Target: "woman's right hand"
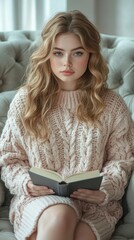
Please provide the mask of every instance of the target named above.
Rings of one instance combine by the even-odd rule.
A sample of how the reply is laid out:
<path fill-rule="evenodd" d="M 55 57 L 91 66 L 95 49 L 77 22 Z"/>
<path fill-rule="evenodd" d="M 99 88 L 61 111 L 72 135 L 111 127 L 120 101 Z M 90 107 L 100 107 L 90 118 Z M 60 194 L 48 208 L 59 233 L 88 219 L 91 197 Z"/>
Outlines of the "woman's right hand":
<path fill-rule="evenodd" d="M 28 181 L 27 186 L 28 193 L 32 196 L 36 196 L 34 197 L 40 196 L 51 195 L 55 193 L 53 190 L 48 188 L 49 187 L 43 186 L 38 186 L 33 184 L 32 181 Z"/>

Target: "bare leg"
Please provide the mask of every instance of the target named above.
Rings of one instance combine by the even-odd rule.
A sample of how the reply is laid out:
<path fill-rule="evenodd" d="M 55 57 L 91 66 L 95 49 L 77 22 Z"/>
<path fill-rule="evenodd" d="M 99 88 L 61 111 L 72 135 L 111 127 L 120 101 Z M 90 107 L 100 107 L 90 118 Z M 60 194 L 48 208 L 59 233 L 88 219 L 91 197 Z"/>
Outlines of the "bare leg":
<path fill-rule="evenodd" d="M 77 219 L 76 214 L 72 208 L 66 205 L 62 204 L 60 204 L 52 206 L 45 210 L 39 219 L 37 233 L 33 233 L 30 238 L 27 239 L 30 240 L 45 240 L 43 239 L 52 240 L 82 240 L 80 239 L 87 240 L 96 240 L 96 237 L 89 225 L 83 222 L 78 222 Z"/>
<path fill-rule="evenodd" d="M 75 235 L 74 240 L 82 240 L 80 239 L 85 240 L 90 240 L 88 239 L 92 240 L 96 240 L 97 239 L 95 235 L 89 225 L 83 222 L 79 222 L 77 226 L 75 231 Z"/>
<path fill-rule="evenodd" d="M 79 240 L 84 239 L 82 240 L 87 240 L 91 239 L 92 240 L 96 240 L 96 238 L 93 232 L 90 227 L 90 225 L 89 227 L 86 223 L 82 222 L 79 222 L 77 226 L 76 227 L 74 240 Z M 36 240 L 36 235 L 38 234 L 34 233 L 28 240 Z"/>
<path fill-rule="evenodd" d="M 59 205 L 55 205 L 48 208 L 44 211 L 39 219 L 38 224 L 37 231 L 37 235 L 36 240 L 45 240 L 43 239 L 52 240 L 73 240 L 74 238 L 74 234 L 76 226 L 78 221 L 75 211 L 70 206 L 63 204 L 57 204 Z M 31 239 L 29 240 L 35 240 L 33 239 L 35 238 Z"/>

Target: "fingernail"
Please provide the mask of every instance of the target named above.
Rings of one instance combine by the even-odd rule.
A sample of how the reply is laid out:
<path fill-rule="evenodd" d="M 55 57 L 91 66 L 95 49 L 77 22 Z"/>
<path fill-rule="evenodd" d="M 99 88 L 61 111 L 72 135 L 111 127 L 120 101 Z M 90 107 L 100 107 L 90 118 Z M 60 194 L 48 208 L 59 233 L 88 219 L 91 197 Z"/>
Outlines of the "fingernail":
<path fill-rule="evenodd" d="M 54 193 L 54 191 L 52 190 L 50 190 L 50 193 Z"/>

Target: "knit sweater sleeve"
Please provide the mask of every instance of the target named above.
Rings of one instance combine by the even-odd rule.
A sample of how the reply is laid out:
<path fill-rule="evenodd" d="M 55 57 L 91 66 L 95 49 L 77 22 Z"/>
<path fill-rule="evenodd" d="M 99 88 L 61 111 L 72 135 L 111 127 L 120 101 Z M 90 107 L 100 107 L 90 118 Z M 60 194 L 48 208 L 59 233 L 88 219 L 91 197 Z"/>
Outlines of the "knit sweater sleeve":
<path fill-rule="evenodd" d="M 29 165 L 26 152 L 25 147 L 23 132 L 23 127 L 21 121 L 21 115 L 23 111 L 24 103 L 24 94 L 18 92 L 10 105 L 9 109 L 6 123 L 1 136 L 0 143 L 0 159 L 1 173 L 1 177 L 5 183 L 6 187 L 10 190 L 11 194 L 17 195 L 28 194 L 26 185 L 28 181 L 30 179 L 28 171 L 29 169 Z"/>
<path fill-rule="evenodd" d="M 102 185 L 100 189 L 106 193 L 106 197 L 104 203 L 101 205 L 104 205 L 113 200 L 120 200 L 122 197 L 129 180 L 131 173 L 131 172 L 134 168 L 134 157 L 132 153 L 132 149 L 131 146 L 133 145 L 132 141 L 134 141 L 133 137 L 132 139 L 133 134 L 132 134 L 134 130 L 132 126 L 132 121 L 126 105 L 125 104 L 120 98 L 118 102 L 118 103 L 115 104 L 115 114 L 113 114 L 114 121 L 113 122 L 112 130 L 106 146 L 106 160 L 104 165 L 102 171 L 104 175 Z"/>

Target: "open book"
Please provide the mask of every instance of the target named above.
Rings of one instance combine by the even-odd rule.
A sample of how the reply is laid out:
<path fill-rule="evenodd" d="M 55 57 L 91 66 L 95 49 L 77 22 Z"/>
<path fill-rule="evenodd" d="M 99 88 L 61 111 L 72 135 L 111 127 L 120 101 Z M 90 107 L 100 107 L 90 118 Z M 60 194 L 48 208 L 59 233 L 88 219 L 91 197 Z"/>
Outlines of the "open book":
<path fill-rule="evenodd" d="M 33 183 L 33 184 L 42 186 L 46 186 L 54 190 L 55 194 L 61 196 L 71 196 L 69 195 L 78 189 L 82 188 L 85 189 L 98 190 L 100 187 L 102 179 L 102 177 L 99 172 L 99 170 L 85 172 L 79 173 L 74 174 L 66 178 L 62 177 L 59 173 L 49 170 L 35 167 L 32 167 L 29 171 L 30 176 Z"/>

